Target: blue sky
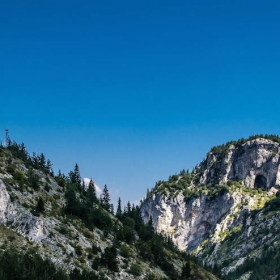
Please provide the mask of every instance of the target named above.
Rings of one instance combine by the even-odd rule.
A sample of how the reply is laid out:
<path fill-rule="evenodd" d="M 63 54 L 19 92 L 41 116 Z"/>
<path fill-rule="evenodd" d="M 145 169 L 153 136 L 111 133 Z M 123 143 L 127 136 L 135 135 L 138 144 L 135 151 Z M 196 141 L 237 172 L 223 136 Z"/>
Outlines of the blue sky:
<path fill-rule="evenodd" d="M 155 182 L 183 169 L 191 169 L 200 162 L 212 146 L 257 133 L 279 134 L 280 51 L 280 1 L 232 1 L 228 0 L 168 1 L 10 1 L 2 0 L 0 4 L 0 93 L 1 99 L 0 126 L 3 136 L 7 127 L 13 140 L 25 143 L 29 151 L 42 152 L 52 161 L 55 172 L 60 169 L 67 174 L 78 163 L 83 177 L 92 177 L 101 188 L 106 182 L 114 202 L 120 196 L 125 201 L 137 201 L 145 195 L 146 189 L 154 186 Z"/>

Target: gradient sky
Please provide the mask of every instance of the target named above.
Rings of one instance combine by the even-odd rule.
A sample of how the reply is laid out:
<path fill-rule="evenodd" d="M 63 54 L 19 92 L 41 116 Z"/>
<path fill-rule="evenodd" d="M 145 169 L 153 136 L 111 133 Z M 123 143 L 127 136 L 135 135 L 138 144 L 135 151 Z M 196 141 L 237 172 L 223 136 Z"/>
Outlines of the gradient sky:
<path fill-rule="evenodd" d="M 5 128 L 9 129 L 11 138 L 26 145 L 29 151 L 42 152 L 52 161 L 55 172 L 60 169 L 67 174 L 78 162 L 82 177 L 92 177 L 101 188 L 107 184 L 114 203 L 120 195 L 123 201 L 137 201 L 145 195 L 147 188 L 152 188 L 156 181 L 166 179 L 170 175 L 183 169 L 191 169 L 204 158 L 211 147 L 232 140 L 258 133 L 279 134 L 280 114 L 280 1 L 235 1 L 231 0 L 159 1 L 104 0 L 100 1 L 43 1 L 1 0 L 0 5 L 0 136 L 4 138 Z"/>

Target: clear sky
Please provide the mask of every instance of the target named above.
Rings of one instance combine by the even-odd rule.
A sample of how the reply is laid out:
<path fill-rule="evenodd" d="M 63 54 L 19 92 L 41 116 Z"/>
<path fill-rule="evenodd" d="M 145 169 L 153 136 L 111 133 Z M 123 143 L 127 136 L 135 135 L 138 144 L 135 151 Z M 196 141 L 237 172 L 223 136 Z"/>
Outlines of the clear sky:
<path fill-rule="evenodd" d="M 101 188 L 107 184 L 114 202 L 120 197 L 125 201 L 137 201 L 145 195 L 147 188 L 153 187 L 155 182 L 183 169 L 191 169 L 200 162 L 212 146 L 257 133 L 279 134 L 280 116 L 280 1 L 186 0 L 170 1 L 93 0 L 85 1 L 1 0 L 0 5 L 0 136 L 8 127 L 12 139 L 25 143 L 29 151 L 42 152 L 52 161 L 55 172 L 60 169 L 67 174 L 78 163 L 83 177 L 92 177 Z"/>

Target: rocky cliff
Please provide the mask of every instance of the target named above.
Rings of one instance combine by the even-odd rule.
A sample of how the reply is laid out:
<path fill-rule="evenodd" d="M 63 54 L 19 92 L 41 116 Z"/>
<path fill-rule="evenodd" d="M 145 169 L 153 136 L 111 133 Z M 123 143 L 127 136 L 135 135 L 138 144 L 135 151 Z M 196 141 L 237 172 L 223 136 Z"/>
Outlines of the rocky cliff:
<path fill-rule="evenodd" d="M 251 232 L 258 232 L 258 225 L 262 224 L 261 228 L 265 227 L 266 220 L 261 222 L 250 216 L 257 211 L 261 211 L 271 200 L 275 199 L 280 183 L 279 161 L 280 150 L 278 141 L 261 138 L 244 141 L 232 142 L 225 145 L 213 148 L 207 155 L 206 159 L 193 170 L 192 174 L 188 175 L 191 180 L 189 184 L 185 179 L 186 175 L 171 176 L 168 182 L 160 182 L 149 194 L 142 204 L 141 211 L 143 219 L 147 222 L 151 217 L 156 231 L 170 236 L 179 249 L 192 253 L 199 257 L 202 263 L 214 267 L 219 266 L 223 274 L 228 274 L 240 267 L 255 249 L 265 244 L 266 236 L 262 235 L 263 241 L 254 238 Z M 221 245 L 230 236 L 235 237 L 240 234 L 238 250 L 235 244 L 227 246 L 227 250 Z M 221 261 L 221 254 L 228 262 Z M 246 243 L 250 240 L 250 245 Z"/>
<path fill-rule="evenodd" d="M 200 174 L 199 179 L 199 184 L 203 183 L 207 184 L 212 183 L 224 184 L 229 180 L 241 180 L 246 187 L 253 188 L 261 188 L 265 190 L 269 190 L 273 186 L 280 184 L 280 170 L 279 165 L 280 161 L 279 156 L 280 150 L 279 143 L 266 139 L 259 138 L 249 141 L 248 141 L 241 145 L 235 145 L 233 144 L 224 148 L 224 151 L 220 152 L 213 148 L 208 154 L 206 160 L 201 163 L 196 169 L 196 173 Z"/>

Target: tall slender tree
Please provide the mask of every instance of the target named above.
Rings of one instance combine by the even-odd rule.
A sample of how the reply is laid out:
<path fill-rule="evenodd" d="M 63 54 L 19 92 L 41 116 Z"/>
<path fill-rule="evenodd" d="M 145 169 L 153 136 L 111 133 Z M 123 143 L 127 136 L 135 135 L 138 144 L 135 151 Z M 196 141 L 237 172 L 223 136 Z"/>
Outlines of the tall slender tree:
<path fill-rule="evenodd" d="M 74 169 L 74 171 L 70 171 L 68 175 L 70 183 L 78 185 L 80 188 L 81 184 L 81 178 L 78 164 L 76 162 Z"/>
<path fill-rule="evenodd" d="M 74 182 L 80 186 L 81 184 L 81 178 L 78 164 L 76 162 L 74 170 L 75 181 L 77 182 Z"/>
<path fill-rule="evenodd" d="M 91 208 L 93 207 L 93 203 L 96 203 L 97 201 L 96 191 L 95 188 L 93 180 L 91 179 L 88 186 L 87 193 L 86 191 L 87 205 L 90 209 Z"/>
<path fill-rule="evenodd" d="M 108 211 L 110 211 L 110 196 L 107 185 L 105 184 L 103 191 L 101 195 L 101 203 L 102 207 Z"/>
<path fill-rule="evenodd" d="M 121 202 L 121 198 L 119 196 L 118 202 L 116 214 L 116 216 L 119 220 L 121 218 L 122 214 Z"/>

